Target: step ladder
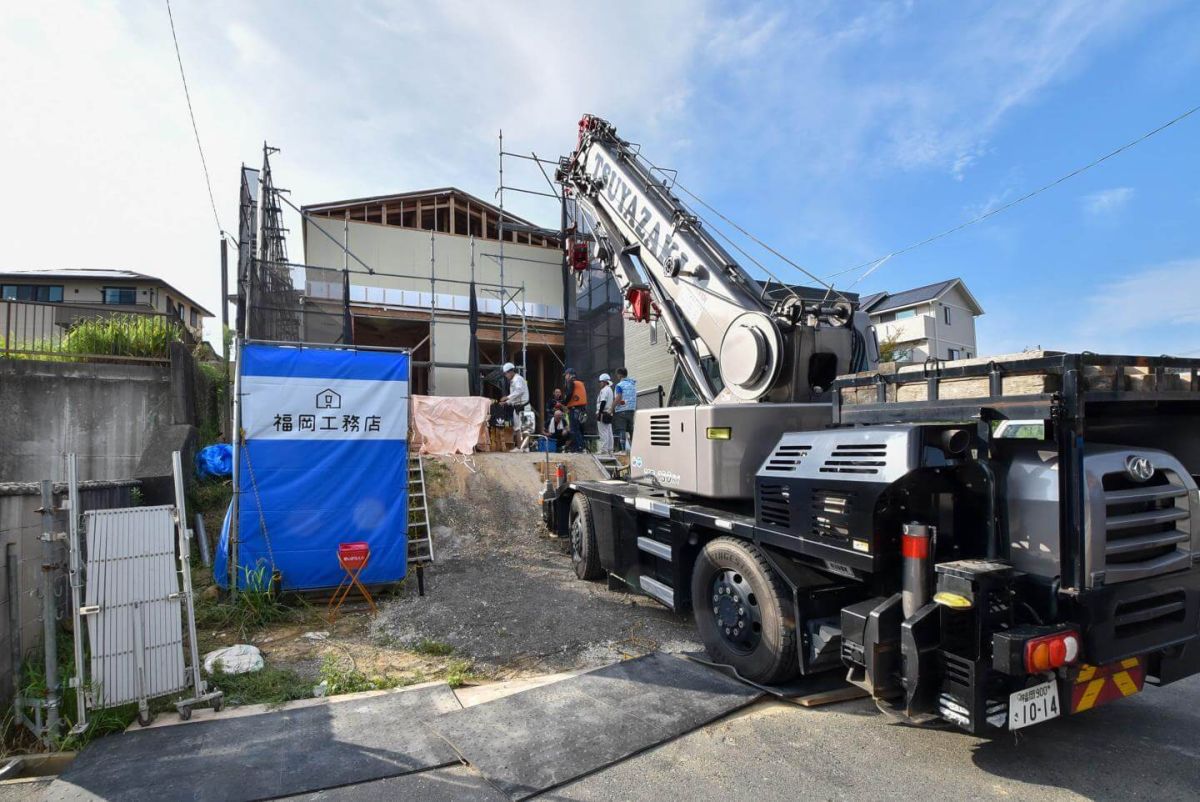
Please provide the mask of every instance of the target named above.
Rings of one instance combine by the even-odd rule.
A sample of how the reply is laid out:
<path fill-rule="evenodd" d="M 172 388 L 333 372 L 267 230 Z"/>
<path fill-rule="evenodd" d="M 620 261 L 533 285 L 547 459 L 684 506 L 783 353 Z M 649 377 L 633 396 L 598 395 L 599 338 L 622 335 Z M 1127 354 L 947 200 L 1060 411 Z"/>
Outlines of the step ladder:
<path fill-rule="evenodd" d="M 433 562 L 434 554 L 431 528 L 429 518 L 429 509 L 423 467 L 423 456 L 419 452 L 409 455 L 408 470 L 408 565 L 416 569 L 419 595 L 424 596 L 424 567 Z"/>
<path fill-rule="evenodd" d="M 593 453 L 593 457 L 597 465 L 607 478 L 612 479 L 622 478 L 627 475 L 627 469 L 614 454 L 598 453 Z"/>

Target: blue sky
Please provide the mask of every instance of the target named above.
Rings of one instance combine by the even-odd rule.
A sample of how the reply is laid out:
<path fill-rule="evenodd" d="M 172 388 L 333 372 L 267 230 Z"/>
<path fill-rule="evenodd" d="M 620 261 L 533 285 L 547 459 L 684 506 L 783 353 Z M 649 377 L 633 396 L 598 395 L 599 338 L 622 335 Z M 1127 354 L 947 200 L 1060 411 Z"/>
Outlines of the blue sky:
<path fill-rule="evenodd" d="M 258 162 L 263 139 L 284 149 L 275 160 L 277 179 L 301 203 L 452 184 L 488 198 L 496 188 L 496 132 L 503 126 L 508 148 L 557 157 L 571 148 L 581 112 L 605 115 L 657 162 L 680 169 L 680 182 L 814 272 L 826 275 L 895 250 L 1022 194 L 1134 138 L 1200 102 L 1200 5 L 1186 2 L 1121 2 L 713 4 L 663 0 L 653 3 L 200 3 L 175 0 L 175 19 L 222 222 L 234 226 L 238 165 Z M 124 267 L 162 274 L 211 307 L 217 307 L 216 234 L 178 77 L 163 3 L 46 3 L 0 9 L 0 104 L 13 111 L 0 128 L 0 170 L 6 186 L 0 213 L 15 233 L 2 267 Z M 891 260 L 853 288 L 867 293 L 962 276 L 987 311 L 978 323 L 981 353 L 1002 353 L 1032 346 L 1117 352 L 1200 353 L 1200 118 L 1200 113 L 1109 162 L 983 224 Z M 552 225 L 557 214 L 534 199 L 518 199 L 517 210 Z M 532 172 L 512 179 L 535 188 L 542 179 Z"/>

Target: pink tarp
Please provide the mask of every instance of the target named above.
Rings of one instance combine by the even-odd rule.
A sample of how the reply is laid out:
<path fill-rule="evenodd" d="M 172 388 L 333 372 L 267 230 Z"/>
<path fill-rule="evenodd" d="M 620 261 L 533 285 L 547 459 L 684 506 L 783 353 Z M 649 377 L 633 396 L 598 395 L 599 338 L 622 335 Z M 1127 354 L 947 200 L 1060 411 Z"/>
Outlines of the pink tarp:
<path fill-rule="evenodd" d="M 486 422 L 493 400 L 482 397 L 444 397 L 413 395 L 410 400 L 412 411 L 412 426 L 421 439 L 420 451 L 424 454 L 473 454 L 479 441 L 486 438 Z"/>

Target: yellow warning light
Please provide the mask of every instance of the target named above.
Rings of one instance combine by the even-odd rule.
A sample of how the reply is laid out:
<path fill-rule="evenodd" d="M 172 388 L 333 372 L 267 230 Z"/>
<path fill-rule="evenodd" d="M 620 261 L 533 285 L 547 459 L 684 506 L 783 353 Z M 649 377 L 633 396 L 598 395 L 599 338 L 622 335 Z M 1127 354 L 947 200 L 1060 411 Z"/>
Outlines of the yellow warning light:
<path fill-rule="evenodd" d="M 972 607 L 972 601 L 964 596 L 958 594 L 947 592 L 940 592 L 934 595 L 934 601 L 939 604 L 955 609 L 968 609 Z"/>

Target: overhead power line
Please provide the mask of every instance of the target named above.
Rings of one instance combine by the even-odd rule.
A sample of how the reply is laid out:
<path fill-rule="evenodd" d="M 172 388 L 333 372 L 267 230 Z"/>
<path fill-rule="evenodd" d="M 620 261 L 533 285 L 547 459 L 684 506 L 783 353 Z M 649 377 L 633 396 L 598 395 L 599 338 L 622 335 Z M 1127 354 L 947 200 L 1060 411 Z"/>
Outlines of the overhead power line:
<path fill-rule="evenodd" d="M 831 279 L 866 268 L 873 268 L 858 280 L 864 278 L 885 262 L 897 256 L 924 246 L 999 214 L 1091 169 L 1182 121 L 1200 110 L 1199 104 L 1154 129 L 1092 161 L 1046 184 L 985 213 L 914 243 L 879 257 L 828 275 L 826 279 Z"/>
<path fill-rule="evenodd" d="M 166 0 L 166 4 L 175 51 L 178 63 L 187 106 L 202 166 L 205 181 L 215 222 L 221 236 L 226 236 L 224 229 L 221 225 L 215 201 L 205 155 L 198 129 L 182 60 L 171 9 L 170 0 Z"/>
<path fill-rule="evenodd" d="M 832 285 L 789 258 L 732 220 L 674 179 L 671 186 L 681 191 L 714 214 L 722 220 L 762 248 L 818 283 L 827 290 L 844 298 Z M 663 168 L 651 165 L 653 169 L 664 172 Z M 767 269 L 753 259 L 756 265 L 765 270 Z M 749 258 L 747 254 L 739 248 L 737 249 Z M 768 270 L 769 276 L 774 277 Z M 731 244 L 733 242 L 726 238 Z"/>

